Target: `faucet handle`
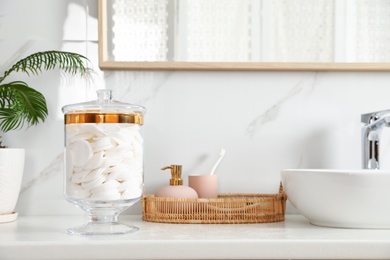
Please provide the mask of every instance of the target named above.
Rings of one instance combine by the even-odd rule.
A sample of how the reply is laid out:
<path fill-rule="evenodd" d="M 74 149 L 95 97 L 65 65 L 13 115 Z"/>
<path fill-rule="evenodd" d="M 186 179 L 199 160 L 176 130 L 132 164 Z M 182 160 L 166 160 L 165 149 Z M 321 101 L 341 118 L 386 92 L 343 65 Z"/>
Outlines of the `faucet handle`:
<path fill-rule="evenodd" d="M 383 116 L 383 115 L 388 114 L 390 115 L 390 109 L 386 109 L 388 110 L 383 110 L 374 112 L 366 113 L 361 115 L 361 122 L 367 124 L 369 124 L 377 120 Z"/>

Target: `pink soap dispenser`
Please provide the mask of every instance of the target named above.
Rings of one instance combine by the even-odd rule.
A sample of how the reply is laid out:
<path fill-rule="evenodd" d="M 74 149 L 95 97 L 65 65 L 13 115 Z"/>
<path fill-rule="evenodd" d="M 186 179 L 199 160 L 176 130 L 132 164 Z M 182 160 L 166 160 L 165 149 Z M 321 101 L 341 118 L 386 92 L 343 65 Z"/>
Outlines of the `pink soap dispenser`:
<path fill-rule="evenodd" d="M 179 198 L 198 198 L 198 195 L 196 191 L 192 188 L 187 186 L 183 186 L 183 180 L 181 179 L 182 169 L 182 165 L 172 165 L 162 168 L 161 170 L 171 169 L 171 173 L 172 177 L 170 180 L 170 184 L 169 186 L 165 186 L 158 189 L 155 194 L 155 197 Z"/>

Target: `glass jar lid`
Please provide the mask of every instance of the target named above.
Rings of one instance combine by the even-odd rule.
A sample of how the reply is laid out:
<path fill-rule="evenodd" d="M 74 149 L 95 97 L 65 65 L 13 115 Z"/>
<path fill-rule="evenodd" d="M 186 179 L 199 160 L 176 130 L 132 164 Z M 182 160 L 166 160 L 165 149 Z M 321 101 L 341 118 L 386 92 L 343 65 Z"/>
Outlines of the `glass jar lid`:
<path fill-rule="evenodd" d="M 62 108 L 62 110 L 65 115 L 65 124 L 95 123 L 130 123 L 142 125 L 144 120 L 143 119 L 144 115 L 146 112 L 146 108 L 142 106 L 119 102 L 112 99 L 112 90 L 102 89 L 97 91 L 97 100 L 93 101 L 74 104 L 67 105 Z"/>

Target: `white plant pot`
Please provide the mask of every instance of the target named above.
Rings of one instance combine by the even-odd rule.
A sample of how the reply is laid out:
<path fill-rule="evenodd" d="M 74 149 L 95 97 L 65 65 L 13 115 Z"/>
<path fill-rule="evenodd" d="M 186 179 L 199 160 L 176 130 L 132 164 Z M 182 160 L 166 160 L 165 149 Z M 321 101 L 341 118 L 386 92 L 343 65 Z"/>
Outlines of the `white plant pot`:
<path fill-rule="evenodd" d="M 19 195 L 23 176 L 25 156 L 25 149 L 19 148 L 0 148 L 0 222 L 8 222 L 12 221 L 16 219 L 17 215 L 14 211 Z"/>

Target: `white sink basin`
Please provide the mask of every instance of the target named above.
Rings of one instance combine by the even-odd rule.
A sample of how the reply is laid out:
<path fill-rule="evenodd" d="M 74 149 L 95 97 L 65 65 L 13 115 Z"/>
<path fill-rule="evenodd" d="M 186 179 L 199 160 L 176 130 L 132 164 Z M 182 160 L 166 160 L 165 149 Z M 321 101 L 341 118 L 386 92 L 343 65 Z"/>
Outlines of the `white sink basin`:
<path fill-rule="evenodd" d="M 345 228 L 390 228 L 390 172 L 374 170 L 333 170 L 289 169 L 281 172 L 283 186 L 287 195 L 288 199 L 312 224 L 321 226 Z"/>

